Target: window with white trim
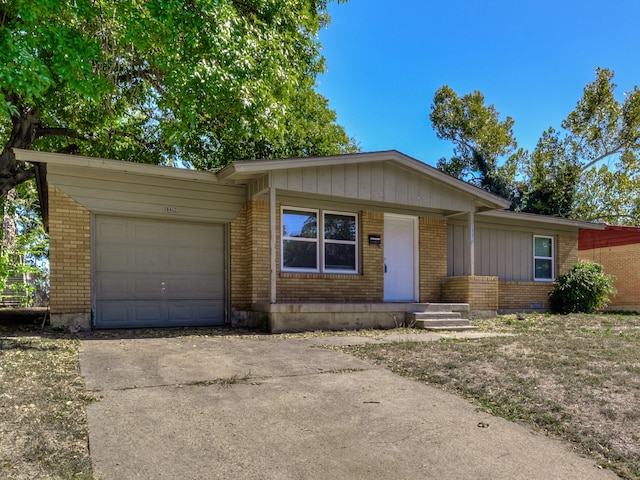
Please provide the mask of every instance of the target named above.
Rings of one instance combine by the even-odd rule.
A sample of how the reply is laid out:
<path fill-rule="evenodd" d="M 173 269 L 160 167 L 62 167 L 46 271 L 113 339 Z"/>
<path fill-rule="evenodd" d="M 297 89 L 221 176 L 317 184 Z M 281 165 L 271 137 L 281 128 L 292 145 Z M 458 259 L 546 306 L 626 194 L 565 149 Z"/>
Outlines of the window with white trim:
<path fill-rule="evenodd" d="M 358 220 L 356 214 L 350 213 L 283 207 L 282 212 L 281 270 L 286 271 L 336 273 L 358 273 L 358 235 L 357 228 Z"/>
<path fill-rule="evenodd" d="M 554 280 L 554 246 L 553 237 L 543 236 L 534 236 L 534 280 L 539 281 L 550 281 Z"/>

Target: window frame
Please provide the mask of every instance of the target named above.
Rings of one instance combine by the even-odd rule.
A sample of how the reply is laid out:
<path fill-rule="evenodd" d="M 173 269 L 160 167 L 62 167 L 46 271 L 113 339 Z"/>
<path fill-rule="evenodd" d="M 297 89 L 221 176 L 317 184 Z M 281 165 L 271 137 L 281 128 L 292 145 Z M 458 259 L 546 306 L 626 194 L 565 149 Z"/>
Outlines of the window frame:
<path fill-rule="evenodd" d="M 555 280 L 555 239 L 553 236 L 545 235 L 533 235 L 533 275 L 534 281 L 539 282 L 551 282 Z M 551 265 L 550 269 L 551 277 L 539 278 L 536 275 L 536 260 L 545 260 L 550 261 Z M 550 256 L 544 256 L 536 255 L 536 240 L 538 238 L 550 240 Z"/>
<path fill-rule="evenodd" d="M 359 213 L 288 206 L 281 206 L 280 211 L 280 221 L 281 225 L 280 232 L 280 272 L 295 273 L 349 274 L 356 275 L 359 273 L 359 255 L 361 239 L 359 237 Z M 285 241 L 294 241 L 311 242 L 316 243 L 316 268 L 309 268 L 289 267 L 285 266 L 284 249 Z M 317 219 L 316 238 L 296 237 L 284 236 L 284 230 L 285 224 L 284 219 L 285 211 L 294 211 L 307 213 L 311 214 L 315 213 Z M 355 226 L 355 240 L 338 240 L 325 238 L 325 214 L 353 217 Z M 355 249 L 355 262 L 354 269 L 328 269 L 326 266 L 325 244 L 349 245 L 353 245 Z"/>

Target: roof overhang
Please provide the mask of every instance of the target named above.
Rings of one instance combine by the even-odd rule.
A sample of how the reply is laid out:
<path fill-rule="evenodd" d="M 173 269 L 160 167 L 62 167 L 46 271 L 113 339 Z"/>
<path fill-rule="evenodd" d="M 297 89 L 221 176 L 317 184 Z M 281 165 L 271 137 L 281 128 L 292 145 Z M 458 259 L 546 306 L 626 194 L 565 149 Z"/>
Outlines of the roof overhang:
<path fill-rule="evenodd" d="M 572 227 L 581 229 L 598 230 L 603 230 L 606 228 L 606 224 L 600 223 L 594 223 L 546 215 L 535 214 L 531 213 L 517 212 L 505 210 L 496 210 L 479 213 L 479 215 L 489 217 L 505 220 L 510 220 L 515 221 L 519 220 L 528 222 L 565 227 Z"/>
<path fill-rule="evenodd" d="M 117 160 L 37 151 L 20 149 L 13 149 L 16 160 L 31 163 L 41 163 L 58 166 L 80 168 L 92 168 L 151 176 L 157 176 L 176 179 L 204 182 L 218 184 L 219 180 L 214 172 L 193 170 L 189 169 L 139 163 Z"/>

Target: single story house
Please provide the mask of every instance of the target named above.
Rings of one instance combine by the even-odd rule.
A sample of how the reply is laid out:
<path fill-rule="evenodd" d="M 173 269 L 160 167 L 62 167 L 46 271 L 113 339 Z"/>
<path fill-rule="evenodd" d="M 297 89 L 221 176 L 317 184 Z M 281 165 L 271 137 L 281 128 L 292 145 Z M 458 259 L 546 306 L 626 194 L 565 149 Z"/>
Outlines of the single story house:
<path fill-rule="evenodd" d="M 640 312 L 640 227 L 624 226 L 614 226 L 606 225 L 603 230 L 579 229 L 579 247 L 578 256 L 580 260 L 588 260 L 601 264 L 605 273 L 616 277 L 614 284 L 617 290 L 617 294 L 612 299 L 607 309 L 612 310 Z"/>
<path fill-rule="evenodd" d="M 213 172 L 209 172 L 15 149 L 16 159 L 36 164 L 50 242 L 50 312 L 52 324 L 106 328 L 267 323 L 272 332 L 326 328 L 392 327 L 405 321 L 405 312 L 430 303 L 468 304 L 472 315 L 485 315 L 503 311 L 546 310 L 548 292 L 555 277 L 569 270 L 578 259 L 578 229 L 597 229 L 603 226 L 550 217 L 508 212 L 509 202 L 396 151 L 261 161 L 239 161 Z"/>

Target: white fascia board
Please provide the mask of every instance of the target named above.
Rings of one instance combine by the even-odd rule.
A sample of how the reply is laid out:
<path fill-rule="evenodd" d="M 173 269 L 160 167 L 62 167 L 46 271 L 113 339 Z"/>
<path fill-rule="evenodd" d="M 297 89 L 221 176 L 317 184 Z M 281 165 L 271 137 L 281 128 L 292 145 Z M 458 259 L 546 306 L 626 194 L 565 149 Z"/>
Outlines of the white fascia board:
<path fill-rule="evenodd" d="M 210 172 L 163 166 L 100 158 L 19 149 L 14 148 L 13 152 L 18 161 L 33 163 L 42 163 L 67 167 L 86 168 L 108 170 L 141 175 L 154 176 L 219 184 L 218 179 L 214 173 Z"/>
<path fill-rule="evenodd" d="M 493 211 L 478 213 L 478 216 L 498 218 L 508 220 L 516 220 L 553 225 L 573 227 L 583 229 L 600 230 L 604 230 L 606 225 L 602 223 L 595 223 L 545 215 L 521 212 L 517 212 L 502 210 Z"/>

